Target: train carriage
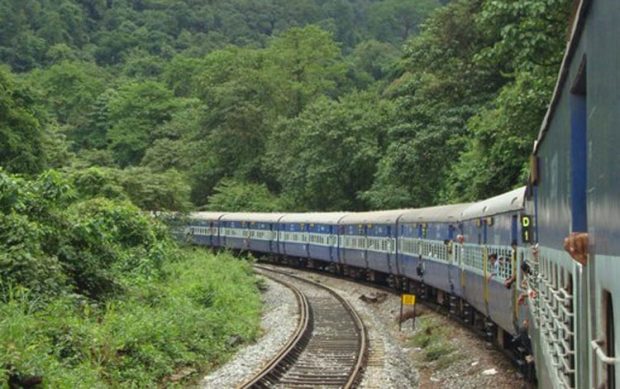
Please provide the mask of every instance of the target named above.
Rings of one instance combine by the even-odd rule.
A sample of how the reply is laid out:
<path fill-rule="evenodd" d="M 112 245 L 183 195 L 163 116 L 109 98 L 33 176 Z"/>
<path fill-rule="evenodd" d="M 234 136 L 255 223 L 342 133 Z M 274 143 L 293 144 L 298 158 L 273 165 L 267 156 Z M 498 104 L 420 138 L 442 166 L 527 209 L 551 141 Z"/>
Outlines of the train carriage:
<path fill-rule="evenodd" d="M 334 213 L 309 213 L 305 220 L 308 225 L 309 237 L 309 244 L 308 253 L 310 258 L 334 264 L 340 264 L 340 259 L 338 253 L 339 241 L 338 232 L 340 220 L 348 213 L 332 212 Z"/>
<path fill-rule="evenodd" d="M 384 211 L 354 213 L 344 216 L 340 222 L 343 243 L 340 248 L 341 257 L 346 265 L 362 269 L 368 269 L 372 275 L 377 273 L 399 275 L 396 260 L 396 240 L 398 229 L 398 218 L 407 210 L 390 210 Z"/>
<path fill-rule="evenodd" d="M 531 318 L 530 328 L 540 385 L 556 388 L 615 387 L 620 373 L 620 337 L 616 336 L 619 322 L 616 316 L 620 309 L 619 263 L 620 257 L 620 174 L 617 167 L 620 162 L 620 155 L 615 148 L 620 142 L 618 127 L 620 123 L 620 51 L 618 43 L 620 4 L 617 0 L 584 0 L 576 2 L 574 22 L 554 93 L 535 145 L 531 181 L 532 187 L 531 210 L 536 216 L 536 237 L 539 247 L 537 255 L 529 257 L 536 275 L 528 284 L 537 297 L 529 300 Z M 570 256 L 563 245 L 566 238 L 568 248 L 576 251 Z M 582 245 L 574 245 L 579 239 Z"/>
<path fill-rule="evenodd" d="M 399 220 L 399 229 L 398 266 L 400 274 L 410 279 L 417 280 L 452 294 L 461 295 L 460 289 L 460 282 L 461 278 L 459 265 L 454 262 L 454 238 L 462 232 L 459 221 L 462 211 L 471 204 L 457 204 L 451 205 L 423 208 L 403 213 Z"/>
<path fill-rule="evenodd" d="M 220 220 L 224 213 L 218 212 L 194 212 L 189 215 L 190 222 L 186 232 L 186 239 L 190 240 L 194 243 L 214 247 L 219 247 L 220 243 L 219 230 Z"/>
<path fill-rule="evenodd" d="M 222 246 L 233 249 L 240 250 L 246 250 L 267 253 L 277 252 L 277 240 L 278 222 L 285 215 L 278 213 L 228 213 L 221 217 L 220 227 L 220 238 Z"/>
<path fill-rule="evenodd" d="M 286 256 L 300 258 L 308 258 L 309 223 L 307 221 L 307 215 L 303 213 L 292 213 L 290 214 L 286 214 L 279 220 L 278 225 L 279 234 L 278 239 L 278 254 Z"/>
<path fill-rule="evenodd" d="M 502 329 L 512 334 L 516 333 L 520 318 L 516 303 L 520 283 L 516 282 L 515 286 L 507 288 L 504 283 L 510 279 L 519 267 L 518 258 L 520 232 L 520 221 L 524 211 L 524 199 L 526 188 L 522 187 L 517 189 L 471 205 L 464 210 L 461 217 L 464 231 L 469 232 L 465 234 L 465 241 L 460 249 L 462 266 L 465 271 L 463 275 L 463 295 L 468 302 L 498 325 Z M 482 237 L 482 242 L 467 243 L 472 237 L 471 231 L 477 231 Z M 489 257 L 495 253 L 498 263 L 498 270 L 496 275 Z"/>

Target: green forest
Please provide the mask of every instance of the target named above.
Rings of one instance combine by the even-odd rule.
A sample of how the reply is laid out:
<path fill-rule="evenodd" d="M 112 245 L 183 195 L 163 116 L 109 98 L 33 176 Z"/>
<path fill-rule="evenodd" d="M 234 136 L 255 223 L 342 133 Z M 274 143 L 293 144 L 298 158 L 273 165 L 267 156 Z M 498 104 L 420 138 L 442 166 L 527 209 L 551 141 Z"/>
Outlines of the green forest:
<path fill-rule="evenodd" d="M 291 211 L 356 210 L 414 207 L 478 199 L 501 193 L 525 182 L 527 159 L 553 89 L 569 26 L 570 0 L 450 0 L 243 0 L 225 1 L 153 0 L 0 0 L 0 145 L 0 165 L 9 173 L 36 174 L 51 168 L 120 186 L 137 206 L 152 210 L 286 210 Z"/>
<path fill-rule="evenodd" d="M 572 0 L 0 0 L 0 387 L 16 387 L 30 382 L 48 387 L 175 386 L 197 377 L 231 356 L 230 338 L 250 342 L 259 334 L 260 305 L 259 286 L 247 262 L 186 247 L 174 241 L 165 223 L 150 216 L 168 211 L 214 210 L 229 211 L 303 211 L 366 210 L 426 206 L 487 198 L 525 183 L 529 155 L 552 92 L 569 30 Z"/>

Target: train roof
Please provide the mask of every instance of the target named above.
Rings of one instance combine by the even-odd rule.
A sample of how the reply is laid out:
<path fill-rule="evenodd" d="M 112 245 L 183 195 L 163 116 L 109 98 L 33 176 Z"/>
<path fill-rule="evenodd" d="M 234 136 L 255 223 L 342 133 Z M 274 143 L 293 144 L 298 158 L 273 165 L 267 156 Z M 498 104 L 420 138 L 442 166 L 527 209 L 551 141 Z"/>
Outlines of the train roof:
<path fill-rule="evenodd" d="M 458 222 L 461 218 L 462 212 L 466 209 L 473 205 L 473 203 L 463 203 L 458 204 L 435 206 L 412 210 L 403 214 L 399 220 L 400 222 L 411 223 L 434 222 Z"/>
<path fill-rule="evenodd" d="M 558 106 L 563 95 L 563 89 L 569 76 L 569 69 L 572 62 L 577 51 L 578 46 L 585 27 L 586 19 L 586 15 L 593 0 L 580 0 L 575 2 L 574 8 L 575 16 L 571 28 L 570 35 L 559 72 L 555 87 L 546 113 L 540 128 L 537 139 L 534 144 L 533 153 L 537 154 L 540 146 L 544 140 L 546 134 L 549 129 L 552 118 Z"/>
<path fill-rule="evenodd" d="M 188 215 L 190 219 L 205 220 L 219 220 L 226 213 L 222 212 L 192 212 Z"/>
<path fill-rule="evenodd" d="M 526 187 L 520 187 L 509 192 L 481 201 L 473 204 L 467 208 L 462 213 L 462 220 L 466 220 L 495 215 L 522 209 L 524 208 L 524 202 Z"/>
<path fill-rule="evenodd" d="M 345 216 L 349 213 L 341 212 L 326 212 L 324 213 L 296 213 L 286 214 L 280 221 L 280 223 L 301 223 L 310 224 L 314 223 L 319 224 L 337 224 Z"/>
<path fill-rule="evenodd" d="M 235 213 L 227 213 L 220 219 L 223 221 L 236 221 L 253 222 L 276 223 L 286 214 L 282 213 L 241 213 L 237 212 Z"/>
<path fill-rule="evenodd" d="M 340 224 L 363 224 L 367 223 L 378 224 L 392 224 L 396 223 L 399 217 L 405 213 L 413 210 L 411 209 L 402 209 L 398 210 L 375 211 L 352 213 L 348 214 L 341 219 Z"/>

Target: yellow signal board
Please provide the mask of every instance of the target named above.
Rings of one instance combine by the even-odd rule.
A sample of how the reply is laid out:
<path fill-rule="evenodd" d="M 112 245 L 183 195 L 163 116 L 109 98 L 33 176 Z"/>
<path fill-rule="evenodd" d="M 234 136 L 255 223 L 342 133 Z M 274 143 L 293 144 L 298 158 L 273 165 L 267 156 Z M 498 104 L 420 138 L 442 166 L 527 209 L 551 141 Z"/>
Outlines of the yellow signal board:
<path fill-rule="evenodd" d="M 403 294 L 402 297 L 402 303 L 405 305 L 415 305 L 415 295 L 409 294 Z"/>

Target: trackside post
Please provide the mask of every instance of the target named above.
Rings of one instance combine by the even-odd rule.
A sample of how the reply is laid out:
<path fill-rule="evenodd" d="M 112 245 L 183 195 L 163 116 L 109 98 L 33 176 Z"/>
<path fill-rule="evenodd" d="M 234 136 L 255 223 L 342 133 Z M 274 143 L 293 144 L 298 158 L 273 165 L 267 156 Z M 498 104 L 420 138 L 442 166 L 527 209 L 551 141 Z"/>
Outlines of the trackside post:
<path fill-rule="evenodd" d="M 399 331 L 403 330 L 402 329 L 402 325 L 404 309 L 405 306 L 412 306 L 413 311 L 412 314 L 412 328 L 415 329 L 415 322 L 416 318 L 415 305 L 416 296 L 412 294 L 402 294 L 401 297 L 399 325 Z"/>

